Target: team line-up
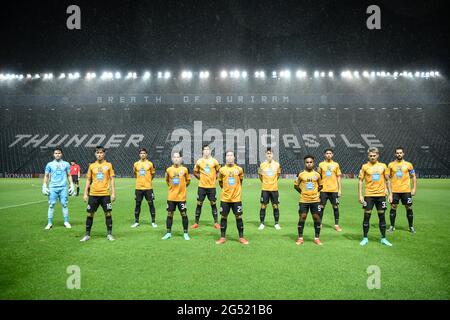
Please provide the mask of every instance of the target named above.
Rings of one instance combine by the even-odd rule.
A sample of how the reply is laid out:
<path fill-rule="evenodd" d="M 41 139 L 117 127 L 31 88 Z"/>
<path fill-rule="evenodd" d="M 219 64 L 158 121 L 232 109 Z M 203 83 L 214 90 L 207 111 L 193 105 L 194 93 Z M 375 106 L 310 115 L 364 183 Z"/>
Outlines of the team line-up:
<path fill-rule="evenodd" d="M 401 146 L 395 149 L 395 160 L 387 165 L 378 161 L 380 151 L 373 146 L 367 150 L 368 162 L 363 164 L 359 174 L 359 201 L 363 206 L 364 213 L 362 246 L 367 245 L 370 218 L 373 207 L 377 209 L 382 245 L 393 246 L 386 238 L 386 227 L 385 212 L 387 208 L 386 195 L 390 204 L 390 227 L 388 232 L 394 232 L 397 206 L 401 202 L 405 207 L 410 232 L 415 233 L 413 223 L 412 198 L 416 192 L 416 175 L 412 164 L 404 160 L 404 150 Z M 220 237 L 215 243 L 223 245 L 226 241 L 227 220 L 230 210 L 234 213 L 239 236 L 239 242 L 246 245 L 250 242 L 244 238 L 242 195 L 243 169 L 235 163 L 234 151 L 226 151 L 226 162 L 223 167 L 211 155 L 210 146 L 204 145 L 202 151 L 202 156 L 196 163 L 193 174 L 199 180 L 195 221 L 191 228 L 198 229 L 203 202 L 207 196 L 210 203 L 215 228 L 220 230 Z M 335 222 L 334 229 L 338 232 L 342 231 L 339 222 L 339 199 L 341 195 L 341 172 L 339 164 L 333 160 L 334 152 L 331 148 L 324 151 L 324 159 L 315 171 L 315 158 L 310 155 L 304 156 L 304 170 L 299 173 L 294 183 L 294 188 L 300 195 L 298 213 L 299 213 L 297 246 L 304 243 L 303 233 L 308 212 L 311 212 L 314 223 L 314 243 L 321 246 L 320 235 L 324 207 L 329 200 L 333 208 Z M 96 161 L 90 164 L 86 176 L 87 180 L 83 197 L 87 203 L 86 232 L 81 242 L 89 241 L 95 213 L 100 205 L 105 213 L 107 239 L 113 242 L 112 227 L 112 203 L 116 199 L 113 165 L 105 159 L 106 151 L 104 147 L 98 146 L 95 151 Z M 61 148 L 55 148 L 53 154 L 54 160 L 46 165 L 42 191 L 49 199 L 47 230 L 51 229 L 55 206 L 59 200 L 62 206 L 65 227 L 70 228 L 68 209 L 68 195 L 79 195 L 80 167 L 73 160 L 70 164 L 62 159 L 63 154 Z M 182 165 L 182 155 L 178 152 L 172 152 L 172 166 L 166 169 L 165 180 L 168 186 L 166 232 L 162 239 L 166 240 L 172 237 L 173 216 L 177 208 L 181 214 L 185 240 L 190 240 L 188 233 L 188 220 L 186 202 L 187 189 L 191 179 L 188 169 Z M 267 205 L 272 203 L 275 230 L 281 229 L 279 222 L 278 180 L 281 173 L 280 164 L 274 160 L 272 151 L 269 147 L 265 153 L 266 159 L 259 167 L 258 173 L 261 184 L 260 230 L 265 228 L 265 217 Z M 131 227 L 138 228 L 142 201 L 145 199 L 148 203 L 153 227 L 157 227 L 155 220 L 156 214 L 152 182 L 155 175 L 155 166 L 148 159 L 147 149 L 141 148 L 139 152 L 139 160 L 134 163 L 135 186 L 135 222 Z M 220 224 L 216 204 L 216 180 L 222 190 L 220 198 Z"/>

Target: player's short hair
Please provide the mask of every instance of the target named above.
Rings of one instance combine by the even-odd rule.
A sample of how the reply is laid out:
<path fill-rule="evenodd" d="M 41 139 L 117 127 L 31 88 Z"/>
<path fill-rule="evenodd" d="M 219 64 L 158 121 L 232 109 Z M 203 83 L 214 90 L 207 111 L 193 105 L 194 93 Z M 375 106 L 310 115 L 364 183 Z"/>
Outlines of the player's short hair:
<path fill-rule="evenodd" d="M 267 154 L 268 152 L 272 153 L 272 148 L 271 147 L 267 147 L 266 152 Z"/>
<path fill-rule="evenodd" d="M 142 152 L 148 153 L 146 149 L 147 148 L 140 148 L 139 150 L 139 154 Z"/>
<path fill-rule="evenodd" d="M 174 153 L 173 151 L 171 155 L 172 157 L 176 154 L 178 154 L 180 158 L 181 156 L 182 158 L 182 154 L 181 151 L 174 151 Z"/>
<path fill-rule="evenodd" d="M 63 153 L 63 151 L 61 147 L 55 147 L 53 150 L 53 152 L 57 151 L 61 151 L 59 152 Z"/>
<path fill-rule="evenodd" d="M 328 152 L 330 152 L 334 154 L 334 150 L 330 148 L 328 148 L 324 150 L 324 154 Z"/>
<path fill-rule="evenodd" d="M 102 146 L 96 146 L 96 152 L 99 151 L 101 151 L 105 153 L 106 151 L 106 149 Z"/>
<path fill-rule="evenodd" d="M 315 160 L 314 156 L 310 155 L 306 155 L 304 158 L 304 161 L 307 161 L 305 160 L 309 158 L 312 159 L 314 161 Z"/>
<path fill-rule="evenodd" d="M 210 148 L 209 144 L 204 144 L 202 147 L 202 151 L 206 148 Z"/>
<path fill-rule="evenodd" d="M 404 148 L 400 146 L 399 146 L 395 148 L 395 152 L 398 150 L 402 150 L 404 153 Z"/>
<path fill-rule="evenodd" d="M 368 153 L 375 153 L 379 154 L 379 149 L 376 147 L 372 147 L 368 148 L 367 154 Z"/>
<path fill-rule="evenodd" d="M 71 164 L 72 162 L 75 163 L 77 162 L 74 160 L 70 160 Z"/>
<path fill-rule="evenodd" d="M 225 154 L 226 155 L 231 152 L 233 155 L 234 157 L 234 151 L 232 150 L 227 150 Z"/>

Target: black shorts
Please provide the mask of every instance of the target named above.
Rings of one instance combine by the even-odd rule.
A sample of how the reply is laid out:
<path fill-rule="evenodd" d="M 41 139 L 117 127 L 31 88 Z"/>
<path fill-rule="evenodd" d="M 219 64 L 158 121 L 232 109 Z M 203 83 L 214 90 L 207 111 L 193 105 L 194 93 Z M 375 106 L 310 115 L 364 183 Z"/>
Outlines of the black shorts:
<path fill-rule="evenodd" d="M 338 205 L 339 205 L 339 203 L 338 192 L 321 192 L 320 195 L 320 202 L 322 206 L 326 205 L 327 200 L 329 200 L 333 206 Z"/>
<path fill-rule="evenodd" d="M 141 201 L 145 198 L 148 202 L 151 202 L 155 200 L 154 194 L 152 189 L 142 190 L 135 189 L 135 200 L 140 202 Z"/>
<path fill-rule="evenodd" d="M 104 212 L 111 212 L 112 210 L 111 196 L 89 196 L 88 199 L 88 203 L 86 211 L 89 213 L 95 213 L 100 205 L 101 205 L 102 208 Z"/>
<path fill-rule="evenodd" d="M 197 200 L 203 202 L 206 196 L 207 196 L 209 201 L 216 201 L 216 188 L 210 188 L 198 187 L 198 191 Z"/>
<path fill-rule="evenodd" d="M 266 206 L 270 200 L 272 204 L 279 204 L 279 195 L 278 191 L 270 191 L 262 190 L 261 192 L 261 196 L 260 200 L 261 204 L 265 204 Z"/>
<path fill-rule="evenodd" d="M 385 210 L 387 207 L 386 202 L 386 198 L 383 196 L 373 197 L 369 197 L 365 196 L 364 199 L 363 209 L 372 211 L 371 210 L 373 209 L 374 205 L 378 211 Z"/>
<path fill-rule="evenodd" d="M 167 211 L 170 212 L 175 212 L 177 207 L 180 212 L 187 211 L 186 202 L 187 201 L 167 201 Z"/>
<path fill-rule="evenodd" d="M 235 215 L 242 215 L 243 213 L 242 202 L 225 202 L 221 201 L 220 206 L 220 214 L 223 216 L 228 216 L 230 209 L 232 210 Z"/>
<path fill-rule="evenodd" d="M 411 193 L 393 193 L 393 199 L 392 204 L 399 204 L 400 199 L 402 203 L 404 205 L 411 205 L 413 204 L 412 197 Z"/>
<path fill-rule="evenodd" d="M 303 213 L 308 213 L 309 210 L 312 214 L 319 214 L 321 211 L 320 202 L 310 203 L 304 203 L 300 202 L 299 205 L 298 213 L 300 214 Z"/>
<path fill-rule="evenodd" d="M 78 175 L 73 175 L 71 176 L 72 178 L 73 183 L 78 183 L 79 181 Z"/>

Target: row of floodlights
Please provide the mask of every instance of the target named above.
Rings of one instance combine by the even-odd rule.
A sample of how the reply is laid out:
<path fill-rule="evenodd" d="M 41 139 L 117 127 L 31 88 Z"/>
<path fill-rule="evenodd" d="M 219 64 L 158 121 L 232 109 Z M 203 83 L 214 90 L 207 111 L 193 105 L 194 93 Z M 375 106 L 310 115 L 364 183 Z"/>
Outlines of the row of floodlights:
<path fill-rule="evenodd" d="M 391 78 L 396 79 L 400 77 L 409 78 L 432 78 L 441 76 L 438 71 L 404 71 L 400 72 L 372 71 L 353 71 L 347 70 L 340 73 L 341 79 L 376 78 Z M 294 73 L 287 69 L 279 71 L 273 71 L 268 76 L 264 70 L 258 70 L 253 73 L 255 79 L 263 79 L 267 78 L 280 79 L 289 79 L 294 76 L 298 79 L 305 79 L 309 77 L 309 73 L 303 70 L 298 70 Z M 35 79 L 52 80 L 56 78 L 53 73 L 35 74 L 6 74 L 0 73 L 0 81 L 12 80 Z M 132 80 L 139 78 L 137 72 L 129 72 L 123 76 L 121 72 L 113 72 L 105 71 L 97 77 L 102 80 L 117 80 L 121 79 Z M 220 79 L 248 79 L 249 75 L 247 71 L 243 70 L 221 70 L 218 75 Z M 191 80 L 196 74 L 201 79 L 207 79 L 211 76 L 209 71 L 202 71 L 195 73 L 192 71 L 186 70 L 181 72 L 180 77 L 183 80 Z M 334 78 L 336 74 L 332 71 L 314 71 L 310 76 L 314 78 Z M 76 80 L 82 78 L 79 72 L 73 73 L 62 73 L 58 75 L 57 79 L 63 79 Z M 160 71 L 155 74 L 157 79 L 168 79 L 172 78 L 171 72 L 167 71 Z M 84 78 L 87 80 L 92 80 L 97 78 L 96 72 L 87 72 Z M 147 80 L 151 79 L 152 75 L 149 71 L 145 71 L 140 76 L 143 80 Z"/>
<path fill-rule="evenodd" d="M 440 77 L 440 73 L 437 71 L 422 72 L 418 71 L 414 72 L 408 71 L 399 72 L 395 71 L 396 72 L 374 71 L 365 71 L 361 72 L 357 71 L 347 71 L 349 70 L 341 72 L 341 77 L 345 79 L 350 79 L 354 78 L 357 79 L 361 77 L 368 78 L 373 78 L 377 77 L 386 78 L 386 77 L 396 79 L 399 77 L 410 78 L 429 78 Z"/>

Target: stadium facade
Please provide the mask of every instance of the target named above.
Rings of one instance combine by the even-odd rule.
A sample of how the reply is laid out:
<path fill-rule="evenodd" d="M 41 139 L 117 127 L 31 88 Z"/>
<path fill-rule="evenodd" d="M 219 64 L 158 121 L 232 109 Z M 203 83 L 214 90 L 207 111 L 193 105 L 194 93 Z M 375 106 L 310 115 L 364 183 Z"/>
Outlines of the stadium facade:
<path fill-rule="evenodd" d="M 386 163 L 392 160 L 395 146 L 404 146 L 407 160 L 414 163 L 419 177 L 450 177 L 450 111 L 449 88 L 447 81 L 440 77 L 435 79 L 352 79 L 310 78 L 302 81 L 283 79 L 212 79 L 206 80 L 166 79 L 103 81 L 99 79 L 88 81 L 84 79 L 71 80 L 0 82 L 0 104 L 1 156 L 0 173 L 4 176 L 31 176 L 41 173 L 55 146 L 63 146 L 65 159 L 76 159 L 84 172 L 93 158 L 94 146 L 102 144 L 108 149 L 108 156 L 119 176 L 132 176 L 132 164 L 137 158 L 138 147 L 147 148 L 160 176 L 170 164 L 170 155 L 173 150 L 182 151 L 185 164 L 191 169 L 200 155 L 202 144 L 210 144 L 217 159 L 223 164 L 225 151 L 230 149 L 236 152 L 238 164 L 243 165 L 247 174 L 254 175 L 267 147 L 272 147 L 283 168 L 283 174 L 288 176 L 299 172 L 304 154 L 312 154 L 320 159 L 325 148 L 336 149 L 335 159 L 340 162 L 344 173 L 351 177 L 357 174 L 362 163 L 366 161 L 366 149 L 373 145 L 381 149 L 381 160 Z"/>

